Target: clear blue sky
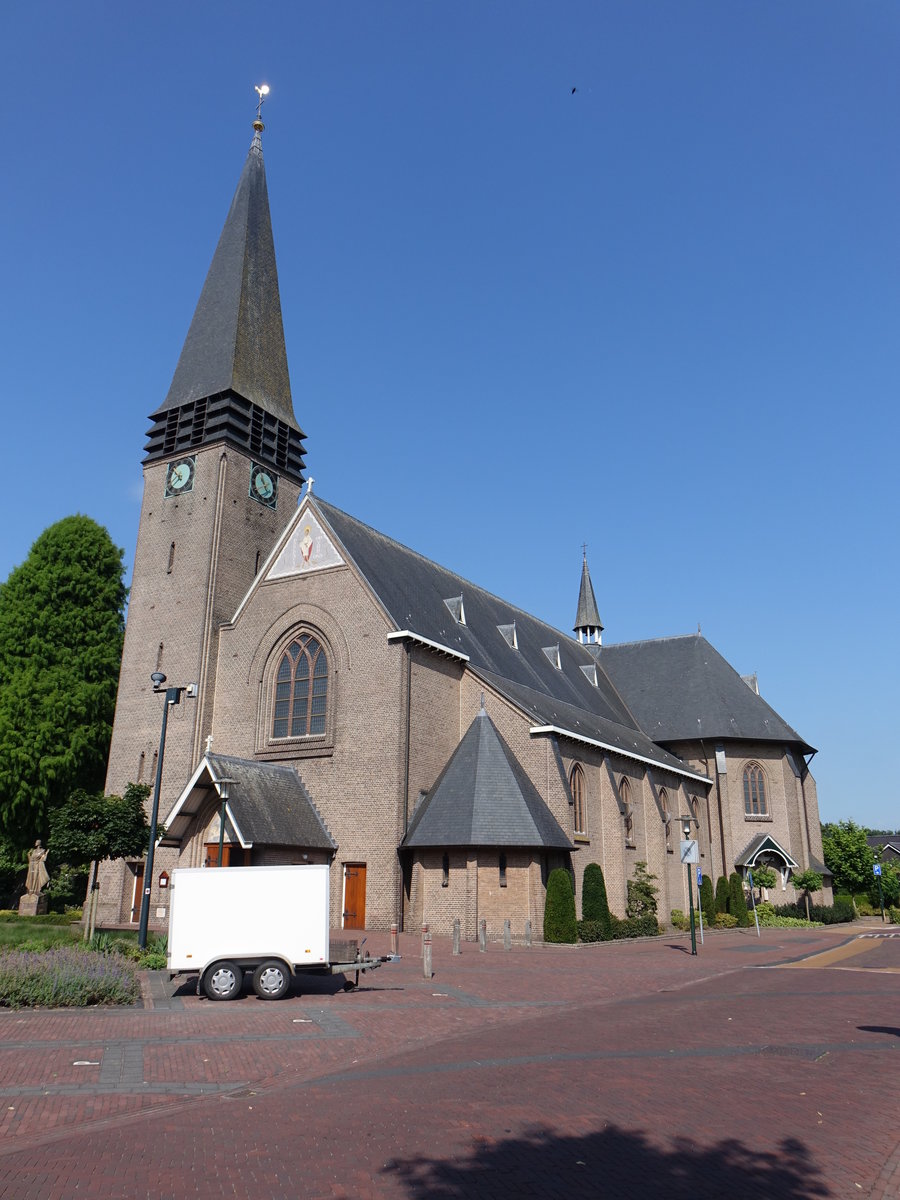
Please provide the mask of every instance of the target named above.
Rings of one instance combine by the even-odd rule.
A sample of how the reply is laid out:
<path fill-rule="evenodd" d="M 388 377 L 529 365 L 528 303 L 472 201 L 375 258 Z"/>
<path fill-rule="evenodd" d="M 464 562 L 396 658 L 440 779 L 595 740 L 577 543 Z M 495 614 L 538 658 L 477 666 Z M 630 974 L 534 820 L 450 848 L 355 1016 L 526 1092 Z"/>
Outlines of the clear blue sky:
<path fill-rule="evenodd" d="M 814 746 L 822 817 L 900 828 L 892 750 L 898 742 L 897 398 L 899 393 L 900 8 L 895 0 L 651 0 L 280 3 L 33 3 L 5 11 L 6 154 L 0 200 L 5 487 L 0 490 L 0 578 L 4 578 L 47 524 L 78 510 L 106 525 L 130 564 L 136 538 L 146 417 L 164 398 L 251 138 L 256 82 L 271 84 L 263 135 L 295 411 L 308 437 L 308 466 L 323 497 L 567 631 L 574 619 L 584 541 L 608 642 L 702 631 L 742 673 L 758 672 L 762 694 Z"/>

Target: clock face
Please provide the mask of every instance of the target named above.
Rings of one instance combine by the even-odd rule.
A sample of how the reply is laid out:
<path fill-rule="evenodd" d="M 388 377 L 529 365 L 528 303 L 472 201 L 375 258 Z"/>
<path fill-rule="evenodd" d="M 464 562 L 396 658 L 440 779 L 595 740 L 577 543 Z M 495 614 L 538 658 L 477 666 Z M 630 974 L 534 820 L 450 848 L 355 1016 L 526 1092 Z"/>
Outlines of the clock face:
<path fill-rule="evenodd" d="M 251 468 L 249 495 L 260 503 L 272 508 L 276 508 L 277 498 L 277 490 L 278 476 L 257 464 L 253 464 Z"/>
<path fill-rule="evenodd" d="M 171 497 L 192 491 L 195 473 L 195 455 L 182 459 L 176 460 L 169 464 L 166 476 L 165 487 L 165 497 Z"/>

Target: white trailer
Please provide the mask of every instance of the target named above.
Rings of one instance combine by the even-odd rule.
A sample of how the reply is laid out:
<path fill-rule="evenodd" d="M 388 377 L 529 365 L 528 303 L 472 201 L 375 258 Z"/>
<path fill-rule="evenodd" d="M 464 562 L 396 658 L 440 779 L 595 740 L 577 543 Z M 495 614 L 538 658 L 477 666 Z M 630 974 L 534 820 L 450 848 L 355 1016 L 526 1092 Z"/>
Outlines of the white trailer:
<path fill-rule="evenodd" d="M 240 995 L 245 973 L 252 972 L 253 990 L 262 999 L 279 999 L 289 991 L 292 977 L 301 972 L 353 974 L 344 986 L 354 986 L 360 972 L 377 968 L 390 957 L 363 957 L 357 947 L 344 944 L 333 960 L 330 947 L 329 866 L 323 865 L 222 868 L 181 868 L 174 871 L 171 878 L 167 965 L 170 975 L 197 972 L 202 990 L 210 1000 L 228 1000 Z"/>

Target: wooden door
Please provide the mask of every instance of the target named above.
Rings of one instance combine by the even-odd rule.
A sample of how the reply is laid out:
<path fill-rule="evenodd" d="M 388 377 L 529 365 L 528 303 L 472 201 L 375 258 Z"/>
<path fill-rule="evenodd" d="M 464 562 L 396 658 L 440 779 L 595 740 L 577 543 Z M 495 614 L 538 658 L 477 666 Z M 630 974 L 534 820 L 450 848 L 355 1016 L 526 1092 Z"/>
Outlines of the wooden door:
<path fill-rule="evenodd" d="M 347 863 L 344 868 L 344 896 L 343 929 L 365 929 L 366 863 Z"/>
<path fill-rule="evenodd" d="M 140 913 L 143 894 L 144 862 L 136 865 L 132 868 L 134 872 L 134 882 L 132 902 L 130 917 L 131 923 L 138 923 L 140 919 Z"/>

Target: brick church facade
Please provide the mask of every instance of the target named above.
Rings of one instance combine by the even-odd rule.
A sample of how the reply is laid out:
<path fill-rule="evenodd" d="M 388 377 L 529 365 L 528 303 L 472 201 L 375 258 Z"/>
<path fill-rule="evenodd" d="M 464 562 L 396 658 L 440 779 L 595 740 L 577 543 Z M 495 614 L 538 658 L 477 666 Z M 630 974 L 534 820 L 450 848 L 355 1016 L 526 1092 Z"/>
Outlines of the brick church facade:
<path fill-rule="evenodd" d="M 380 533 L 315 494 L 305 477 L 304 442 L 291 399 L 259 122 L 168 395 L 153 417 L 144 457 L 144 491 L 106 791 L 156 779 L 164 692 L 154 691 L 152 672 L 187 690 L 169 709 L 160 787 L 160 819 L 165 824 L 150 883 L 150 927 L 167 923 L 166 877 L 179 865 L 231 868 L 260 863 L 332 862 L 332 923 L 347 928 L 416 928 L 424 921 L 447 933 L 458 916 L 465 937 L 475 938 L 481 919 L 495 937 L 509 919 L 513 934 L 541 933 L 546 875 L 557 865 L 572 871 L 578 899 L 585 865 L 602 865 L 612 910 L 624 916 L 627 881 L 641 861 L 658 877 L 660 915 L 687 906 L 685 871 L 678 856 L 685 816 L 699 842 L 703 873 L 713 878 L 765 862 L 780 871 L 773 900 L 794 899 L 791 870 L 824 869 L 815 785 L 808 763 L 815 752 L 699 634 L 616 646 L 601 644 L 602 625 L 585 560 L 573 637 L 561 632 Z M 143 887 L 143 861 L 105 863 L 100 872 L 100 924 L 136 923 Z"/>

